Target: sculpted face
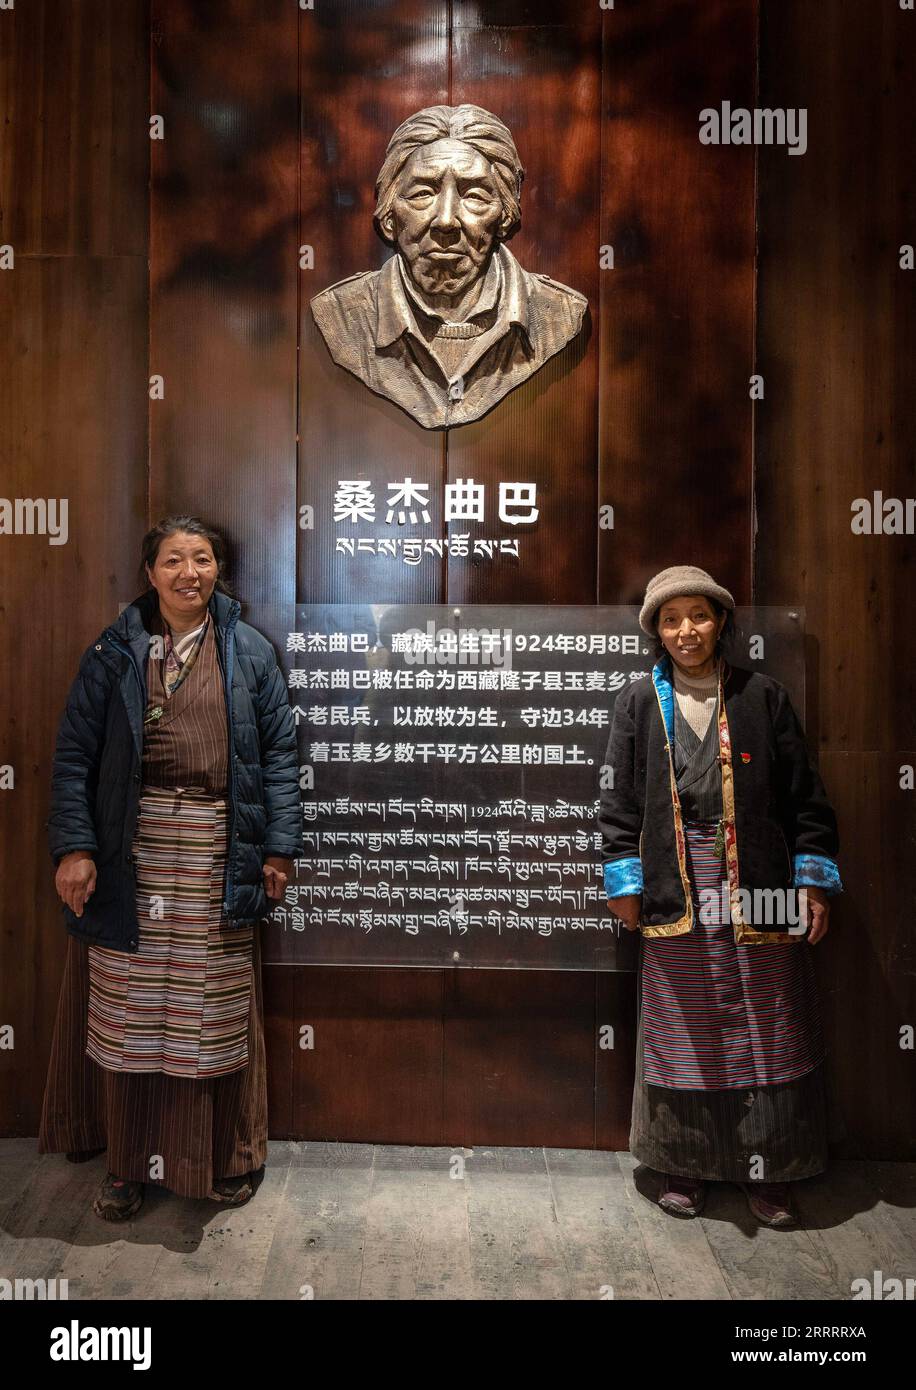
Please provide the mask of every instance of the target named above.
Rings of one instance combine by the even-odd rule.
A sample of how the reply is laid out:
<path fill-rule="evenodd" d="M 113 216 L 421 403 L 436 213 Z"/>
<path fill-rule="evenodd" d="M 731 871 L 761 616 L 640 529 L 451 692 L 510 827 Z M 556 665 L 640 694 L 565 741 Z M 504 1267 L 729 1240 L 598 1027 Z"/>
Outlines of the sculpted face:
<path fill-rule="evenodd" d="M 510 129 L 495 113 L 467 102 L 454 106 L 440 103 L 415 112 L 394 129 L 375 180 L 374 229 L 396 254 L 385 258 L 378 269 L 351 274 L 311 298 L 312 317 L 334 361 L 379 395 L 396 404 L 426 429 L 448 429 L 480 418 L 582 332 L 587 306 L 585 296 L 543 274 L 526 271 L 505 244 L 521 224 L 520 195 L 524 172 Z M 493 296 L 482 296 L 489 275 Z"/>
<path fill-rule="evenodd" d="M 390 229 L 409 275 L 420 294 L 460 298 L 485 271 L 503 216 L 502 204 L 487 159 L 461 140 L 441 139 L 414 151 L 404 166 L 392 206 Z"/>

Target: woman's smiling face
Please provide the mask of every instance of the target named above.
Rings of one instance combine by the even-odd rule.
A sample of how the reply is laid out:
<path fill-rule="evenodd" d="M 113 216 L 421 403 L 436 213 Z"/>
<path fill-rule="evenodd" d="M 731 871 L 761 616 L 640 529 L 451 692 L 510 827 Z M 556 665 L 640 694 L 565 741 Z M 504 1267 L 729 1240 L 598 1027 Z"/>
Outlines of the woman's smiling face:
<path fill-rule="evenodd" d="M 201 536 L 182 531 L 177 531 L 161 540 L 153 568 L 147 567 L 150 581 L 169 611 L 178 614 L 184 613 L 193 614 L 207 605 L 218 576 L 218 567 L 210 542 Z"/>
<path fill-rule="evenodd" d="M 656 625 L 659 637 L 675 664 L 688 675 L 699 676 L 710 674 L 715 664 L 715 645 L 726 618 L 725 611 L 717 616 L 709 599 L 702 595 L 676 596 L 664 602 L 656 614 Z"/>

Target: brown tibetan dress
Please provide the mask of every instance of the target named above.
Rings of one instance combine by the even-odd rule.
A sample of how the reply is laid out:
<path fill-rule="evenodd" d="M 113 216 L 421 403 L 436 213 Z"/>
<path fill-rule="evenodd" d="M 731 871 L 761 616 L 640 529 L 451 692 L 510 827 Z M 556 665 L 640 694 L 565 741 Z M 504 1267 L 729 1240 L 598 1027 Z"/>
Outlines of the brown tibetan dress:
<path fill-rule="evenodd" d="M 162 659 L 149 659 L 140 807 L 134 845 L 140 949 L 132 954 L 89 945 L 70 937 L 39 1135 L 39 1153 L 107 1147 L 109 1169 L 123 1179 L 156 1183 L 187 1197 L 207 1197 L 215 1180 L 259 1169 L 266 1159 L 267 1113 L 259 928 L 226 926 L 222 908 L 227 841 L 228 736 L 224 690 L 211 617 L 173 694 L 166 694 Z M 166 634 L 157 610 L 153 632 Z"/>

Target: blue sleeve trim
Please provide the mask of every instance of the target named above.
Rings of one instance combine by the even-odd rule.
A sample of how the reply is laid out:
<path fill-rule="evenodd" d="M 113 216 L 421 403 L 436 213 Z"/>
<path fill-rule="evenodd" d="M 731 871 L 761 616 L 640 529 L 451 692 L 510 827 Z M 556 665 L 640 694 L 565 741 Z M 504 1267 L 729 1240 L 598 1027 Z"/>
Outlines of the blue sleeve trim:
<path fill-rule="evenodd" d="M 836 862 L 827 856 L 798 854 L 794 858 L 794 883 L 795 887 L 808 886 L 818 887 L 830 894 L 835 894 L 844 891 Z"/>
<path fill-rule="evenodd" d="M 667 736 L 669 743 L 674 741 L 674 695 L 671 671 L 671 659 L 666 652 L 654 666 L 651 674 L 653 682 L 657 692 Z"/>
<path fill-rule="evenodd" d="M 604 880 L 605 898 L 611 898 L 641 894 L 643 890 L 643 878 L 641 862 L 637 856 L 604 863 Z"/>

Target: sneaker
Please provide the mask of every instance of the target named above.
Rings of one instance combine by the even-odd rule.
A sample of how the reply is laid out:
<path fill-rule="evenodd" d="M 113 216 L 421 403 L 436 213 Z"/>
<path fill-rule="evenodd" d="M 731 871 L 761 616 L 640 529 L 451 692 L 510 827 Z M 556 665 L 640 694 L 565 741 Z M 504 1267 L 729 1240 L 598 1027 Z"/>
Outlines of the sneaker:
<path fill-rule="evenodd" d="M 746 1194 L 750 1211 L 762 1225 L 777 1228 L 784 1228 L 798 1224 L 792 1207 L 788 1183 L 771 1183 L 757 1182 L 752 1184 L 740 1184 Z"/>
<path fill-rule="evenodd" d="M 122 1221 L 130 1218 L 139 1208 L 143 1200 L 143 1183 L 124 1180 L 109 1172 L 101 1184 L 93 1204 L 93 1210 L 100 1218 L 111 1221 Z"/>
<path fill-rule="evenodd" d="M 663 1173 L 661 1181 L 657 1205 L 670 1214 L 681 1217 L 695 1217 L 702 1211 L 705 1203 L 706 1188 L 704 1180 Z"/>

